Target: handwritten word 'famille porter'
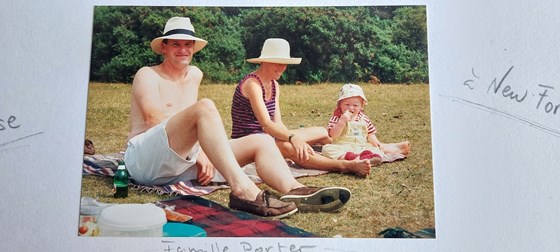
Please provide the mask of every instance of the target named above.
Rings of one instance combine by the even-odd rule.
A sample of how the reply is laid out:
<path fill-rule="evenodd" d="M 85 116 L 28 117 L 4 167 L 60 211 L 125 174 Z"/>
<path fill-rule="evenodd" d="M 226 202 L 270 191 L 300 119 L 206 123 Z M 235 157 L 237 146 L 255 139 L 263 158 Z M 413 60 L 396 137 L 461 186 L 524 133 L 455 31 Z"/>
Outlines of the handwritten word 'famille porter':
<path fill-rule="evenodd" d="M 239 243 L 240 247 L 236 247 L 232 248 L 226 245 L 221 245 L 216 242 L 215 243 L 211 243 L 209 248 L 204 246 L 198 247 L 189 246 L 185 247 L 177 246 L 172 246 L 168 244 L 163 250 L 163 252 L 228 252 L 232 251 L 251 252 L 298 252 L 313 251 L 316 246 L 312 245 L 306 245 L 298 246 L 294 244 L 289 244 L 289 245 L 278 243 L 273 245 L 265 246 L 256 246 L 247 241 L 243 241 Z M 168 243 L 173 243 L 175 242 L 169 241 Z"/>
<path fill-rule="evenodd" d="M 500 79 L 500 80 L 496 77 L 491 81 L 487 88 L 486 92 L 490 94 L 498 95 L 516 102 L 521 103 L 525 102 L 529 92 L 527 89 L 523 90 L 516 90 L 511 86 L 506 84 L 505 82 L 508 76 L 513 70 L 514 66 L 511 66 Z M 558 115 L 560 108 L 560 102 L 554 103 L 550 98 L 549 92 L 554 92 L 554 87 L 546 85 L 539 84 L 538 101 L 535 102 L 535 108 L 540 111 L 543 111 L 547 114 Z M 462 84 L 471 90 L 474 90 L 478 85 L 477 81 L 481 78 L 475 74 L 474 69 L 471 72 L 475 79 L 468 79 Z"/>

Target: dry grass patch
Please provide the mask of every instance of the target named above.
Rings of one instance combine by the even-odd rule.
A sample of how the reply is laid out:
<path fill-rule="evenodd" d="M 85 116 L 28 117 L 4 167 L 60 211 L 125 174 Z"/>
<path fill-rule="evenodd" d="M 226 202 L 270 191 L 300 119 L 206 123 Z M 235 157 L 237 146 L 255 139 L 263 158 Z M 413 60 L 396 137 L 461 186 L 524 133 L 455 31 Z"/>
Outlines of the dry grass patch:
<path fill-rule="evenodd" d="M 369 178 L 359 178 L 351 175 L 339 174 L 330 174 L 299 179 L 303 184 L 320 186 L 333 185 L 348 187 L 352 192 L 352 198 L 342 211 L 335 213 L 298 213 L 284 220 L 287 224 L 298 227 L 324 237 L 331 237 L 338 235 L 345 237 L 377 237 L 377 233 L 388 227 L 400 226 L 411 231 L 435 226 L 433 188 L 429 94 L 429 86 L 424 84 L 412 85 L 382 85 L 362 84 L 369 102 L 365 112 L 374 122 L 379 131 L 378 138 L 385 142 L 397 142 L 408 140 L 412 142 L 412 153 L 406 160 L 382 165 L 374 169 Z M 98 153 L 109 153 L 124 150 L 127 133 L 130 96 L 130 84 L 113 84 L 91 83 L 89 88 L 86 136 L 93 140 Z M 288 127 L 297 129 L 300 125 L 311 126 L 326 126 L 334 107 L 341 84 L 319 84 L 281 86 L 281 104 L 283 120 Z M 136 202 L 151 202 L 168 198 L 169 196 L 130 191 L 127 199 L 113 199 L 111 194 L 112 184 L 111 179 L 92 176 L 83 176 L 82 196 L 97 197 L 100 201 L 125 203 Z M 221 113 L 228 136 L 231 131 L 231 121 L 230 110 L 234 85 L 202 85 L 199 97 L 213 99 Z M 229 190 L 221 190 L 204 197 L 226 205 Z M 259 187 L 267 188 L 264 184 Z"/>

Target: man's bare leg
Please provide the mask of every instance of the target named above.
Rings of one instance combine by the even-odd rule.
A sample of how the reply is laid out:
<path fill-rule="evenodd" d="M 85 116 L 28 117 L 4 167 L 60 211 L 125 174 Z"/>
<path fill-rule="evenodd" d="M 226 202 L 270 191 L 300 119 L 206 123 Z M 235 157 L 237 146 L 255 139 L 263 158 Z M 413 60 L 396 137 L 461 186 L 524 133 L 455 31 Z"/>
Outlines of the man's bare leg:
<path fill-rule="evenodd" d="M 260 178 L 269 186 L 283 194 L 293 189 L 303 187 L 305 187 L 293 177 L 285 160 L 276 146 L 273 138 L 266 134 L 253 134 L 237 139 L 231 140 L 230 143 L 238 162 L 242 166 L 250 163 L 255 162 L 256 170 Z"/>
<path fill-rule="evenodd" d="M 241 169 L 230 146 L 221 118 L 213 102 L 207 99 L 202 99 L 193 105 L 170 118 L 166 126 L 166 130 L 168 137 L 170 147 L 174 150 L 181 156 L 186 158 L 196 143 L 198 141 L 208 157 L 213 164 L 229 183 L 233 194 L 242 199 L 255 200 L 260 190 Z"/>
<path fill-rule="evenodd" d="M 340 160 L 328 158 L 321 155 L 316 154 L 310 156 L 309 160 L 305 161 L 300 161 L 295 154 L 295 151 L 290 143 L 281 141 L 276 141 L 277 145 L 284 157 L 293 160 L 295 163 L 304 168 L 322 170 L 345 173 L 352 173 L 361 176 L 366 176 L 370 174 L 371 168 L 370 164 L 370 160 L 366 159 L 362 160 Z"/>

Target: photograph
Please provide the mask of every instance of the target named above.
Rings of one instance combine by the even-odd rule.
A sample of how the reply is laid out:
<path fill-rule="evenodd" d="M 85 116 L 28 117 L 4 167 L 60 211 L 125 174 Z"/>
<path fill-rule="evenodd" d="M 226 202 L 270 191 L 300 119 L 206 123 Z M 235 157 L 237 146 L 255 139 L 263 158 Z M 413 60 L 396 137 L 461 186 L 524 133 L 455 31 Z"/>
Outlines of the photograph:
<path fill-rule="evenodd" d="M 100 6 L 93 6 L 91 51 L 80 198 L 78 236 L 139 237 L 283 237 L 340 238 L 436 238 L 428 44 L 427 10 L 425 5 L 265 7 L 157 6 Z"/>

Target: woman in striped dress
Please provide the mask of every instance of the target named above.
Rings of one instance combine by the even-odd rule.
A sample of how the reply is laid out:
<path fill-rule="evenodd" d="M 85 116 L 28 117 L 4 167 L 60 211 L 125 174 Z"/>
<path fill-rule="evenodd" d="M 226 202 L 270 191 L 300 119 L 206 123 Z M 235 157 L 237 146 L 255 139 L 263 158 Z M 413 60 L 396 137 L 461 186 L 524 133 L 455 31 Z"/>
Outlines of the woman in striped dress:
<path fill-rule="evenodd" d="M 354 174 L 361 176 L 368 176 L 371 169 L 369 160 L 335 160 L 314 154 L 311 144 L 329 144 L 331 140 L 326 129 L 322 127 L 312 127 L 289 130 L 282 122 L 279 104 L 280 90 L 278 81 L 289 64 L 297 64 L 301 63 L 301 58 L 290 58 L 290 45 L 285 39 L 271 38 L 265 41 L 259 58 L 247 59 L 251 63 L 260 64 L 257 70 L 245 76 L 239 83 L 233 96 L 232 105 L 232 138 L 238 138 L 252 134 L 268 134 L 272 136 L 284 157 L 292 160 L 302 167 L 307 168 Z"/>

